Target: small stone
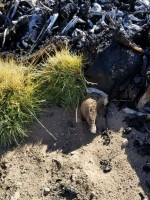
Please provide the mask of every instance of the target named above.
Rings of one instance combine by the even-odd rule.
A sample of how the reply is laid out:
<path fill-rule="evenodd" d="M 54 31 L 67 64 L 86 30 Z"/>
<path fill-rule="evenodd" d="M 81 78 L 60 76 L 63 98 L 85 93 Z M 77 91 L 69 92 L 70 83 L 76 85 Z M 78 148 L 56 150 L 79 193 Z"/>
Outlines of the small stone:
<path fill-rule="evenodd" d="M 67 192 L 73 195 L 77 195 L 78 193 L 79 192 L 74 189 L 75 188 L 70 187 L 66 187 L 66 192 Z"/>
<path fill-rule="evenodd" d="M 108 146 L 110 143 L 110 139 L 109 134 L 112 132 L 108 130 L 104 130 L 101 134 L 102 137 L 104 141 L 103 140 L 103 145 L 104 145 Z"/>
<path fill-rule="evenodd" d="M 62 153 L 64 151 L 61 149 L 57 149 L 56 153 L 57 152 L 58 153 Z"/>
<path fill-rule="evenodd" d="M 26 173 L 26 169 L 24 167 L 21 171 L 21 174 L 25 174 Z"/>
<path fill-rule="evenodd" d="M 6 170 L 7 168 L 7 163 L 6 162 L 2 162 L 1 165 L 0 165 L 3 170 Z"/>
<path fill-rule="evenodd" d="M 128 127 L 123 130 L 123 134 L 127 135 L 130 134 L 131 130 L 132 132 L 132 128 L 130 127 Z"/>
<path fill-rule="evenodd" d="M 96 195 L 94 191 L 92 191 L 90 197 L 91 198 L 92 198 Z"/>
<path fill-rule="evenodd" d="M 10 186 L 8 184 L 6 187 L 6 190 L 9 190 L 10 188 Z"/>
<path fill-rule="evenodd" d="M 72 174 L 70 179 L 72 180 L 70 181 L 75 181 L 76 180 L 74 175 Z"/>
<path fill-rule="evenodd" d="M 73 150 L 71 153 L 70 151 L 70 155 L 74 155 L 75 153 Z"/>
<path fill-rule="evenodd" d="M 141 198 L 141 200 L 146 200 L 144 195 L 140 192 L 139 195 Z"/>
<path fill-rule="evenodd" d="M 44 191 L 44 195 L 46 196 L 50 193 L 50 189 L 49 188 L 45 188 Z"/>
<path fill-rule="evenodd" d="M 57 160 L 55 159 L 52 160 L 52 161 L 56 166 L 59 171 L 62 167 L 61 163 Z"/>
<path fill-rule="evenodd" d="M 101 160 L 100 162 L 100 166 L 102 170 L 103 168 L 103 172 L 106 173 L 110 172 L 112 169 L 111 162 L 108 160 Z"/>
<path fill-rule="evenodd" d="M 124 149 L 128 144 L 128 140 L 127 139 L 123 139 L 125 140 L 122 142 L 121 148 Z"/>
<path fill-rule="evenodd" d="M 15 192 L 14 196 L 11 196 L 11 200 L 18 200 L 20 197 L 20 193 L 19 192 Z"/>

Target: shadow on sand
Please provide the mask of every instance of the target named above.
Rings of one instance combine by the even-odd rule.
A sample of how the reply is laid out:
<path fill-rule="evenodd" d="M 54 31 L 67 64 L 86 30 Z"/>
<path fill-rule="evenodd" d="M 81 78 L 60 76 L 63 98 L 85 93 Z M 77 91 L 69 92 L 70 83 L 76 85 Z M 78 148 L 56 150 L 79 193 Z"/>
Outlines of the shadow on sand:
<path fill-rule="evenodd" d="M 98 134 L 95 135 L 91 134 L 86 123 L 80 120 L 80 115 L 78 118 L 78 123 L 76 123 L 75 116 L 75 111 L 68 110 L 66 111 L 62 108 L 58 108 L 53 110 L 49 109 L 42 113 L 40 117 L 40 120 L 42 123 L 57 139 L 56 141 L 47 133 L 43 127 L 38 124 L 32 126 L 31 129 L 30 135 L 21 145 L 31 144 L 33 146 L 38 143 L 42 144 L 47 145 L 47 151 L 53 151 L 57 150 L 67 154 L 75 150 L 92 142 L 92 141 Z M 147 136 L 143 133 L 139 132 L 133 129 L 129 135 L 123 135 L 121 136 L 128 139 L 129 143 L 125 150 L 129 162 L 139 178 L 139 184 L 150 199 L 150 191 L 146 184 L 146 180 L 150 178 L 150 174 L 145 173 L 142 169 L 143 165 L 150 161 L 150 156 L 142 156 L 137 153 L 137 149 L 133 144 L 136 137 L 143 139 L 143 138 Z M 113 104 L 113 109 L 110 105 L 110 107 L 107 114 L 107 125 L 110 130 L 117 132 L 122 127 L 128 127 L 122 120 L 124 119 L 125 115 L 119 113 L 117 108 Z M 106 128 L 106 120 L 104 116 L 104 111 L 102 116 L 98 116 L 98 125 L 98 131 L 100 135 L 101 130 Z M 0 157 L 9 150 L 13 149 L 0 149 Z M 140 193 L 141 197 L 141 200 L 145 198 Z M 117 119 L 117 123 L 113 123 L 116 121 Z"/>
<path fill-rule="evenodd" d="M 28 144 L 34 145 L 38 143 L 42 144 L 47 145 L 47 151 L 52 151 L 59 150 L 66 154 L 67 154 L 79 148 L 92 142 L 92 140 L 98 135 L 96 134 L 91 134 L 91 133 L 86 122 L 81 120 L 80 112 L 78 112 L 78 116 L 77 123 L 76 122 L 76 111 L 69 110 L 65 110 L 62 108 L 57 108 L 55 109 L 47 109 L 43 111 L 40 115 L 39 119 L 42 124 L 45 128 L 44 128 L 38 123 L 36 123 L 29 128 L 29 137 L 24 140 L 20 145 L 21 146 Z M 105 129 L 106 127 L 105 119 L 102 115 L 99 120 L 102 122 L 100 127 L 99 128 L 98 133 L 100 133 L 101 129 Z M 2 148 L 0 150 L 0 157 L 9 150 L 12 150 L 17 147 L 12 147 L 14 148 L 6 148 L 8 149 Z M 50 135 L 51 133 L 56 139 L 56 140 Z M 45 130 L 46 127 L 48 131 Z M 50 133 L 47 132 L 49 131 Z"/>
<path fill-rule="evenodd" d="M 142 142 L 148 135 L 148 133 L 143 133 L 138 131 L 133 128 L 130 134 L 128 135 L 126 135 L 122 133 L 122 137 L 127 139 L 128 140 L 128 144 L 125 148 L 125 153 L 127 154 L 127 158 L 132 168 L 133 168 L 137 175 L 139 179 L 139 186 L 141 186 L 143 190 L 148 197 L 149 200 L 150 198 L 150 191 L 147 186 L 146 184 L 146 180 L 149 179 L 150 179 L 150 172 L 149 174 L 143 171 L 143 167 L 146 163 L 150 163 L 150 156 L 144 156 L 140 155 L 137 151 L 137 149 L 134 144 L 135 140 L 135 139 L 139 138 Z M 112 104 L 109 109 L 112 111 L 110 112 L 114 114 L 110 116 L 109 117 L 109 112 L 108 115 L 107 119 L 108 121 L 108 127 L 109 129 L 115 131 L 113 132 L 117 132 L 121 129 L 119 128 L 125 128 L 129 126 L 124 122 L 123 122 L 126 116 L 128 116 L 121 111 L 118 112 L 118 108 L 113 104 Z M 139 195 L 141 198 L 141 200 L 145 199 L 144 195 L 139 193 Z M 114 122 L 117 121 L 117 123 Z M 143 125 L 144 127 L 144 122 Z"/>

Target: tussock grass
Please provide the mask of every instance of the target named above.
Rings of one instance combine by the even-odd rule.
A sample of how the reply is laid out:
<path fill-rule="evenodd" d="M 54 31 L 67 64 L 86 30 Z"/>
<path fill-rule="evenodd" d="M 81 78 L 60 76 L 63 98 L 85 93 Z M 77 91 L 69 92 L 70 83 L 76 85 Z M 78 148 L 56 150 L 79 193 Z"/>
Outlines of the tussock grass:
<path fill-rule="evenodd" d="M 41 96 L 47 98 L 45 99 L 55 105 L 72 106 L 76 106 L 82 98 L 84 98 L 86 91 L 86 83 L 83 72 L 82 73 L 83 63 L 83 59 L 82 55 L 76 55 L 75 53 L 71 53 L 68 48 L 68 46 L 66 46 L 59 51 L 58 52 L 56 48 L 54 48 L 54 54 L 52 55 L 48 55 L 47 59 L 43 65 L 43 69 L 40 75 L 41 89 L 40 87 L 41 92 Z"/>
<path fill-rule="evenodd" d="M 41 123 L 36 117 L 36 114 L 39 109 L 39 106 L 42 100 L 45 99 L 53 105 L 74 106 L 78 105 L 79 101 L 85 96 L 86 92 L 86 82 L 82 71 L 83 65 L 83 57 L 70 52 L 67 46 L 59 51 L 54 48 L 53 56 L 48 54 L 47 58 L 43 64 L 39 63 L 39 69 L 35 68 L 33 63 L 28 67 L 24 67 L 23 63 L 19 64 L 12 59 L 8 59 L 4 60 L 0 59 L 0 146 L 8 146 L 15 143 L 18 144 L 23 138 L 27 136 L 27 125 L 35 119 L 54 139 L 56 139 Z"/>
<path fill-rule="evenodd" d="M 38 110 L 39 104 L 38 100 L 35 96 L 34 94 L 36 89 L 36 85 L 33 80 L 34 78 L 34 74 L 31 69 L 32 68 L 27 68 L 23 66 L 23 64 L 18 65 L 13 59 L 7 60 L 4 61 L 0 59 L 0 145 L 4 145 L 7 146 L 13 143 L 19 144 L 18 143 L 22 138 L 26 136 L 26 124 L 27 124 L 33 120 L 33 117 L 29 111 L 29 110 L 33 113 L 34 113 Z"/>

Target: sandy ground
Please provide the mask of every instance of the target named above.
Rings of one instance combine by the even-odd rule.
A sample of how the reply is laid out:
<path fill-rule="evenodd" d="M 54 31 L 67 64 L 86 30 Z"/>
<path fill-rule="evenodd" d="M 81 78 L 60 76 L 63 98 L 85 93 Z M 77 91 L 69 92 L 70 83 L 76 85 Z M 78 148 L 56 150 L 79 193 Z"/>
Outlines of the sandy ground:
<path fill-rule="evenodd" d="M 150 156 L 145 156 L 143 157 L 137 153 L 137 149 L 132 145 L 136 137 L 144 137 L 143 133 L 138 132 L 133 129 L 129 135 L 124 136 L 122 132 L 127 125 L 121 121 L 126 117 L 121 111 L 118 111 L 115 105 L 111 104 L 108 111 L 107 122 L 103 111 L 100 111 L 101 115 L 100 114 L 97 121 L 98 133 L 94 135 L 89 132 L 87 124 L 83 121 L 75 122 L 75 111 L 66 111 L 62 108 L 58 108 L 54 110 L 48 109 L 41 115 L 40 119 L 50 132 L 56 136 L 57 141 L 54 141 L 46 131 L 39 125 L 34 125 L 31 129 L 30 136 L 18 147 L 14 147 L 13 149 L 5 150 L 1 149 L 0 170 L 0 200 L 65 200 L 77 199 L 80 200 L 90 200 L 94 199 L 101 200 L 137 200 L 150 199 L 150 191 L 146 185 L 145 181 L 150 175 L 142 171 L 142 168 L 145 163 L 150 161 Z M 107 126 L 109 130 L 110 145 L 105 145 L 101 130 L 106 128 Z M 104 173 L 101 164 L 104 159 L 111 163 L 112 169 L 110 172 Z M 124 148 L 121 146 L 126 137 L 128 140 L 128 145 Z"/>

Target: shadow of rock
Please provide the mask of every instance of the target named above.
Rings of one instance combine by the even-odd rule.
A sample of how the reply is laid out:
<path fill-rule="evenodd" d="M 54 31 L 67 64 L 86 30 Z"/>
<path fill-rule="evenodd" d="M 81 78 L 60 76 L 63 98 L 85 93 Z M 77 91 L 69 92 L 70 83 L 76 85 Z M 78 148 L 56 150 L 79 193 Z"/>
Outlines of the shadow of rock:
<path fill-rule="evenodd" d="M 144 172 L 142 168 L 146 163 L 150 163 L 150 156 L 140 156 L 142 155 L 138 154 L 137 149 L 134 144 L 135 139 L 138 138 L 142 141 L 148 136 L 148 133 L 143 133 L 138 131 L 133 128 L 130 134 L 126 135 L 122 133 L 122 137 L 127 139 L 128 140 L 128 144 L 125 148 L 125 152 L 127 156 L 127 158 L 132 168 L 133 168 L 137 175 L 139 179 L 139 187 L 142 187 L 143 190 L 148 197 L 149 200 L 150 198 L 150 191 L 146 184 L 146 180 L 149 179 L 150 179 L 150 173 L 148 173 Z M 108 123 L 108 127 L 109 129 L 114 131 L 117 132 L 122 128 L 122 130 L 127 127 L 127 124 L 124 122 L 123 121 L 127 115 L 117 110 L 119 109 L 113 104 L 109 107 L 107 119 Z M 139 196 L 141 199 L 146 199 L 143 194 L 139 192 Z M 131 188 L 132 191 L 135 188 Z"/>

